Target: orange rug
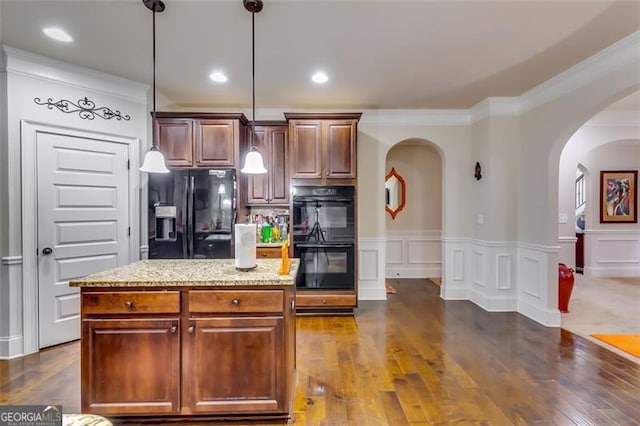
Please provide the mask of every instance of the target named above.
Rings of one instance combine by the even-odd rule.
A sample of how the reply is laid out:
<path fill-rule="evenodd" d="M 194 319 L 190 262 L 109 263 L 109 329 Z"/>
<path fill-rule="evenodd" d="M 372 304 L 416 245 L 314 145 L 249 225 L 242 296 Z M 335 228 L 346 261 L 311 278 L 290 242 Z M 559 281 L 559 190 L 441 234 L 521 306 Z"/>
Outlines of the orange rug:
<path fill-rule="evenodd" d="M 636 357 L 640 358 L 640 334 L 629 334 L 625 335 L 617 334 L 610 335 L 602 334 L 592 334 L 591 336 L 608 344 L 614 347 L 630 354 Z"/>

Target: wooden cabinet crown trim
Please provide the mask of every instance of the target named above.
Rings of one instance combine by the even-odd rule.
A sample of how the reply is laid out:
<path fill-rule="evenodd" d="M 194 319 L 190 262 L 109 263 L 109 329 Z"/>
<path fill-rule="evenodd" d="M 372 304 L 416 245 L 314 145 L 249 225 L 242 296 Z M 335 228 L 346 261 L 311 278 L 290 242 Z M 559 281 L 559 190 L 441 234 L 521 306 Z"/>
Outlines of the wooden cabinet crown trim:
<path fill-rule="evenodd" d="M 287 120 L 298 119 L 341 119 L 358 120 L 362 117 L 362 113 L 357 113 L 286 113 L 285 111 L 284 115 Z"/>
<path fill-rule="evenodd" d="M 199 112 L 175 112 L 163 111 L 161 112 L 156 112 L 156 118 L 179 118 L 202 119 L 235 119 L 239 120 L 242 124 L 247 125 L 249 121 L 246 116 L 242 113 L 221 113 Z"/>

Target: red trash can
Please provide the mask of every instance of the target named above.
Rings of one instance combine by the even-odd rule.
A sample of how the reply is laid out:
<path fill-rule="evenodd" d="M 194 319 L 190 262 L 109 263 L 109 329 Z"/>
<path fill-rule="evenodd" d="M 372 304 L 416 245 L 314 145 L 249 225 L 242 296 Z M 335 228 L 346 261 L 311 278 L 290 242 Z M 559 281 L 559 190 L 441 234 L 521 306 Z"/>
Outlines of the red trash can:
<path fill-rule="evenodd" d="M 558 307 L 561 313 L 569 313 L 568 306 L 570 298 L 574 284 L 574 278 L 573 269 L 568 267 L 563 263 L 559 263 L 559 279 L 558 292 L 559 290 L 558 299 Z"/>

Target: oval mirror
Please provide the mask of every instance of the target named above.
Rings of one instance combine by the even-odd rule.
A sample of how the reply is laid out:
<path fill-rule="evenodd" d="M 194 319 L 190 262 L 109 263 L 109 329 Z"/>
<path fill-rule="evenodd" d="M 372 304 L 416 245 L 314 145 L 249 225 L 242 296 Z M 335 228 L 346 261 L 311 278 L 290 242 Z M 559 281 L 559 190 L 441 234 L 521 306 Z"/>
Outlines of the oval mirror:
<path fill-rule="evenodd" d="M 396 215 L 405 207 L 405 198 L 406 192 L 404 179 L 392 168 L 391 170 L 385 179 L 385 210 L 391 215 L 392 219 L 395 219 Z"/>

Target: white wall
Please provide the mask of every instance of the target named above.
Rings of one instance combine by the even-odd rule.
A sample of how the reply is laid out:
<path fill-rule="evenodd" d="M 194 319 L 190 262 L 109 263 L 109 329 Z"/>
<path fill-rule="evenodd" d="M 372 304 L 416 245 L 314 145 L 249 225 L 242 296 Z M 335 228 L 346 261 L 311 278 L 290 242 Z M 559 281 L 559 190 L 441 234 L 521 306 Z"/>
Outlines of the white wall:
<path fill-rule="evenodd" d="M 0 234 L 3 238 L 0 249 L 0 358 L 14 357 L 25 353 L 24 333 L 34 336 L 35 319 L 23 317 L 23 305 L 36 304 L 36 300 L 26 300 L 29 296 L 23 291 L 26 284 L 33 288 L 34 283 L 24 283 L 22 270 L 24 259 L 22 243 L 22 198 L 23 184 L 21 176 L 21 122 L 26 121 L 67 128 L 86 130 L 138 139 L 146 142 L 148 116 L 147 103 L 147 86 L 28 53 L 23 51 L 4 46 L 1 55 L 3 59 L 2 75 L 7 83 L 7 90 L 2 99 L 8 106 L 0 111 L 4 124 L 1 136 L 2 157 L 0 167 Z M 45 101 L 50 98 L 54 101 L 67 100 L 75 103 L 86 96 L 99 107 L 103 106 L 130 116 L 130 120 L 104 119 L 97 117 L 92 120 L 82 119 L 78 113 L 68 114 L 54 108 L 38 105 L 34 101 L 35 97 Z M 141 155 L 146 149 L 146 143 L 141 143 L 139 149 Z M 134 191 L 140 193 L 140 187 L 134 187 Z M 28 233 L 36 230 L 24 230 Z M 28 252 L 27 256 L 36 256 Z"/>

